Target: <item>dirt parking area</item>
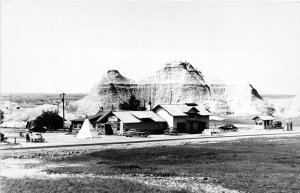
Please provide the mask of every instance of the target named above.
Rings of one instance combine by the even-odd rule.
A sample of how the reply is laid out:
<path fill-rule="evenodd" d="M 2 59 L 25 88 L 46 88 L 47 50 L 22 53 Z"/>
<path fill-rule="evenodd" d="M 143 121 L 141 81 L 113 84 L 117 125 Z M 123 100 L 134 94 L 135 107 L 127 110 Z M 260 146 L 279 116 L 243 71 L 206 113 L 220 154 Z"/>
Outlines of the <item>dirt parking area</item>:
<path fill-rule="evenodd" d="M 21 137 L 16 133 L 9 132 L 8 139 L 8 143 L 0 143 L 0 149 L 19 148 L 49 147 L 54 146 L 78 146 L 82 145 L 117 144 L 121 144 L 143 142 L 170 141 L 188 140 L 192 141 L 194 140 L 211 141 L 230 140 L 234 140 L 236 136 L 236 138 L 247 138 L 255 135 L 289 135 L 293 134 L 297 135 L 300 134 L 300 128 L 298 127 L 291 131 L 287 131 L 282 129 L 272 130 L 266 130 L 254 128 L 250 129 L 250 125 L 246 125 L 238 124 L 239 131 L 235 132 L 220 132 L 216 134 L 211 135 L 209 131 L 204 134 L 190 134 L 168 135 L 151 135 L 147 137 L 129 137 L 113 135 L 113 136 L 104 135 L 100 135 L 99 137 L 91 139 L 77 139 L 74 134 L 70 134 L 61 132 L 57 133 L 42 133 L 43 137 L 45 138 L 45 142 L 26 142 L 25 137 Z M 1 127 L 0 130 L 1 133 Z"/>

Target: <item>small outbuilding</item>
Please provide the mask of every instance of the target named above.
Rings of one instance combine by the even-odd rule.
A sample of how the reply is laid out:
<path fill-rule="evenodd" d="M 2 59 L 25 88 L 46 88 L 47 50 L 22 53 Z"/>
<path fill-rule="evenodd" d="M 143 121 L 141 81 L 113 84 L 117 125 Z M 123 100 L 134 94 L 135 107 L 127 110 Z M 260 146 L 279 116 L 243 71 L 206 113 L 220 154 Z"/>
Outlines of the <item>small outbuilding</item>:
<path fill-rule="evenodd" d="M 172 127 L 178 130 L 178 132 L 183 133 L 202 133 L 204 130 L 209 128 L 209 116 L 211 116 L 211 113 L 204 108 L 194 103 L 187 103 L 183 104 L 161 104 L 154 107 L 152 111 L 153 111 L 159 115 L 167 121 L 168 127 Z"/>
<path fill-rule="evenodd" d="M 265 129 L 273 129 L 273 121 L 276 119 L 272 116 L 268 115 L 264 115 L 262 116 L 256 116 L 251 120 L 254 120 L 256 125 L 262 125 L 262 128 Z"/>
<path fill-rule="evenodd" d="M 119 111 L 117 112 L 112 112 L 110 116 L 108 117 L 108 121 L 112 127 L 114 133 L 123 134 L 127 131 L 131 129 L 136 129 L 142 131 L 147 131 L 151 133 L 161 134 L 165 132 L 164 131 L 166 127 L 166 120 L 154 112 L 152 111 Z"/>

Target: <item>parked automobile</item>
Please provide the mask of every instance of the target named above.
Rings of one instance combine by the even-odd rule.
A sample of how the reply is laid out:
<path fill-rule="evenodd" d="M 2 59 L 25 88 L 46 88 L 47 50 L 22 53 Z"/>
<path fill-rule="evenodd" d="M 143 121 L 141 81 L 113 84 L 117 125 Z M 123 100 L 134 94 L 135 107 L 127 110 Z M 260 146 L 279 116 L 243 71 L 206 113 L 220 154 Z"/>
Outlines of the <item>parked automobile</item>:
<path fill-rule="evenodd" d="M 226 124 L 224 125 L 219 127 L 220 130 L 224 130 L 228 131 L 228 130 L 232 131 L 236 131 L 239 129 L 237 127 L 232 124 Z"/>
<path fill-rule="evenodd" d="M 178 135 L 178 130 L 175 128 L 171 127 L 167 129 L 164 131 L 164 134 L 169 135 Z"/>
<path fill-rule="evenodd" d="M 126 131 L 124 135 L 127 137 L 137 136 L 142 137 L 148 137 L 149 133 L 150 132 L 145 131 L 141 131 L 137 129 L 131 129 L 127 131 L 127 133 Z"/>
<path fill-rule="evenodd" d="M 43 138 L 42 134 L 38 133 L 30 133 L 30 141 L 33 142 L 44 142 L 45 140 L 45 138 Z"/>
<path fill-rule="evenodd" d="M 274 124 L 274 128 L 277 129 L 283 129 L 282 122 L 280 121 L 275 121 Z"/>

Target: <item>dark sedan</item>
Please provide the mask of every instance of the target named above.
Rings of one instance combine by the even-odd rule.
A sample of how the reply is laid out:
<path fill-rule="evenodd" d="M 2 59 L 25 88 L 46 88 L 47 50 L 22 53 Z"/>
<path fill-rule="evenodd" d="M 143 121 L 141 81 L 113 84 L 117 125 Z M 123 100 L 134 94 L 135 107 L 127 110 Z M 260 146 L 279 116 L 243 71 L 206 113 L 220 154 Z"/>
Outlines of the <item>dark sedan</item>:
<path fill-rule="evenodd" d="M 237 127 L 232 124 L 226 124 L 224 125 L 219 127 L 220 130 L 224 130 L 229 131 L 227 130 L 232 131 L 236 131 L 239 129 Z"/>
<path fill-rule="evenodd" d="M 131 129 L 127 131 L 127 133 L 126 131 L 124 135 L 127 137 L 137 136 L 142 137 L 148 137 L 149 133 L 148 131 L 141 131 L 137 129 Z"/>
<path fill-rule="evenodd" d="M 282 122 L 280 121 L 275 121 L 274 124 L 274 128 L 277 129 L 283 129 Z"/>
<path fill-rule="evenodd" d="M 178 135 L 178 130 L 175 128 L 171 127 L 167 129 L 163 132 L 167 135 Z"/>

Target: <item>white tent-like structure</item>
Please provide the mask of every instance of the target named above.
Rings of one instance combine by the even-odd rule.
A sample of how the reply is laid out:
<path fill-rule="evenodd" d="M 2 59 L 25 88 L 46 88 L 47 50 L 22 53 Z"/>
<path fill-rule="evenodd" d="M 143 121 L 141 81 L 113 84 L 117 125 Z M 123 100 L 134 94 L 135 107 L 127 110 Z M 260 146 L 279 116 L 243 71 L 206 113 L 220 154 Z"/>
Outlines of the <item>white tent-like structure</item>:
<path fill-rule="evenodd" d="M 89 120 L 89 119 L 86 118 L 81 128 L 76 136 L 77 139 L 92 139 L 94 137 L 93 134 L 93 130 L 94 130 Z"/>

